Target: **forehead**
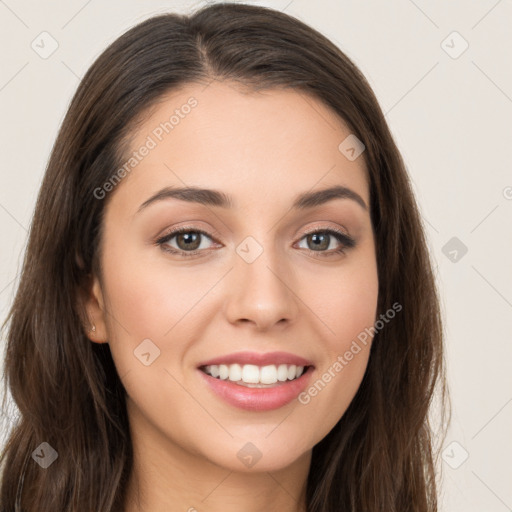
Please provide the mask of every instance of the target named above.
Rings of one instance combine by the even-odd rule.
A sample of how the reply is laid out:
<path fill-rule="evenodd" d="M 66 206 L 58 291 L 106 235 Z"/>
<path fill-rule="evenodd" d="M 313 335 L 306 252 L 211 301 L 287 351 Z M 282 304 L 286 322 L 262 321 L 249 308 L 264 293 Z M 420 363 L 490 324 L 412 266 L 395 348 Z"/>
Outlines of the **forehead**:
<path fill-rule="evenodd" d="M 128 171 L 115 192 L 124 203 L 137 202 L 137 207 L 160 188 L 168 186 L 191 186 L 221 190 L 233 197 L 237 206 L 287 201 L 305 191 L 335 185 L 343 185 L 355 191 L 369 204 L 367 173 L 363 156 L 351 161 L 340 151 L 339 146 L 351 133 L 344 121 L 318 99 L 301 91 L 286 89 L 251 91 L 229 82 L 215 81 L 209 84 L 191 84 L 166 94 L 147 113 L 131 137 L 129 150 L 123 163 Z M 135 206 L 124 204 L 132 211 Z"/>

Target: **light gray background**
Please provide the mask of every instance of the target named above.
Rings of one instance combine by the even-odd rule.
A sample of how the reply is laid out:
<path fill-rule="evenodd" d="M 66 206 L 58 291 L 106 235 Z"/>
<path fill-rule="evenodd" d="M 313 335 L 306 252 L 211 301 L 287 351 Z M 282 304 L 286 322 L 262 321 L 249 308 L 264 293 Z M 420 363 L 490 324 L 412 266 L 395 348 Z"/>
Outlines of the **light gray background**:
<path fill-rule="evenodd" d="M 412 178 L 425 223 L 443 302 L 449 378 L 454 413 L 442 462 L 442 510 L 453 512 L 501 512 L 512 509 L 511 429 L 512 425 L 512 152 L 512 4 L 511 0 L 457 1 L 395 0 L 391 1 L 279 0 L 253 3 L 278 8 L 310 24 L 334 41 L 363 71 L 377 95 Z M 93 0 L 52 1 L 0 0 L 1 67 L 0 72 L 1 143 L 0 184 L 0 321 L 4 320 L 14 295 L 34 205 L 53 141 L 80 78 L 107 45 L 135 24 L 158 12 L 189 12 L 205 2 Z M 30 47 L 45 30 L 58 42 L 58 49 L 45 60 Z M 459 247 L 446 245 L 454 236 Z M 459 56 L 464 44 L 461 36 L 470 46 Z M 459 249 L 462 242 L 468 248 L 465 255 Z M 4 430 L 10 421 L 4 417 Z"/>

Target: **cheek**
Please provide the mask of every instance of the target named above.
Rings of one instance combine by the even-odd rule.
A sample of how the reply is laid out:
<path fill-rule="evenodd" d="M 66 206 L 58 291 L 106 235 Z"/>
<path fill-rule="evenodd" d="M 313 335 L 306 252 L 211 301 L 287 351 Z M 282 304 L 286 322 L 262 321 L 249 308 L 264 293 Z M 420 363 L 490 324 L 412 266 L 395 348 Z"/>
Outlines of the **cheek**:
<path fill-rule="evenodd" d="M 343 415 L 360 387 L 368 362 L 374 331 L 369 329 L 375 325 L 377 314 L 378 290 L 378 278 L 376 266 L 372 259 L 368 264 L 355 265 L 329 280 L 316 281 L 321 285 L 312 296 L 315 300 L 312 308 L 327 326 L 323 337 L 324 343 L 324 356 L 313 380 L 298 401 L 310 412 L 303 417 L 311 429 L 317 427 L 315 418 L 322 417 L 323 421 L 319 434 L 319 439 L 330 431 Z"/>
<path fill-rule="evenodd" d="M 146 369 L 136 357 L 140 347 L 147 347 L 151 353 L 159 355 L 151 365 L 151 369 L 158 368 L 160 372 L 169 362 L 169 355 L 176 362 L 180 361 L 186 348 L 188 338 L 193 338 L 193 333 L 182 331 L 189 326 L 188 315 L 201 298 L 211 286 L 208 282 L 201 280 L 194 274 L 191 284 L 191 273 L 182 271 L 178 268 L 171 268 L 170 264 L 162 258 L 162 262 L 149 261 L 145 254 L 153 251 L 118 251 L 115 244 L 110 244 L 112 249 L 104 258 L 105 289 L 108 300 L 106 317 L 110 346 L 117 369 L 120 376 Z M 172 346 L 172 351 L 167 350 Z"/>
<path fill-rule="evenodd" d="M 210 288 L 211 284 L 198 277 L 196 273 L 179 267 L 176 263 L 169 262 L 163 257 L 157 259 L 146 256 L 153 251 L 136 251 L 118 254 L 113 250 L 107 259 L 105 257 L 105 279 L 110 308 L 115 320 L 111 318 L 109 324 L 113 331 L 125 336 L 127 331 L 138 337 L 153 337 L 160 340 L 176 325 Z"/>
<path fill-rule="evenodd" d="M 196 338 L 195 333 L 201 330 L 201 322 L 196 320 L 203 304 L 201 299 L 219 278 L 211 272 L 203 278 L 192 271 L 185 271 L 171 264 L 163 258 L 158 262 L 148 260 L 143 252 L 119 253 L 112 251 L 104 261 L 106 294 L 110 313 L 107 317 L 110 347 L 117 371 L 130 398 L 135 411 L 156 424 L 166 425 L 170 432 L 181 432 L 181 424 L 195 419 L 199 423 L 204 422 L 203 411 L 199 410 L 196 403 L 178 382 L 183 382 L 182 366 L 187 350 Z M 169 406 L 171 402 L 178 408 L 172 415 Z M 182 412 L 188 413 L 190 417 L 185 421 Z"/>
<path fill-rule="evenodd" d="M 367 264 L 348 265 L 337 273 L 332 273 L 328 279 L 316 279 L 315 284 L 315 292 L 310 294 L 310 301 L 308 305 L 311 309 L 323 322 L 326 328 L 324 338 L 331 354 L 343 352 L 348 349 L 352 340 L 367 328 L 374 325 L 377 315 L 378 292 L 379 292 L 377 269 L 374 261 L 370 260 Z"/>

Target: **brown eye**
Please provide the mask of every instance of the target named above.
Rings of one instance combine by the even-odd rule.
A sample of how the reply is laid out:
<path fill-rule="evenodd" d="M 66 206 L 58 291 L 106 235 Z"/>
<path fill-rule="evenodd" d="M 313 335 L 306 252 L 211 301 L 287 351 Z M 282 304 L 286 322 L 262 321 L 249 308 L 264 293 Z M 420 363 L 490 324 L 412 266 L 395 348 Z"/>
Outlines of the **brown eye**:
<path fill-rule="evenodd" d="M 181 233 L 175 235 L 177 244 L 180 249 L 187 250 L 197 250 L 200 245 L 202 235 L 196 232 L 187 232 Z"/>
<path fill-rule="evenodd" d="M 197 255 L 205 251 L 206 247 L 201 247 L 201 243 L 204 237 L 213 241 L 213 236 L 202 230 L 188 227 L 184 227 L 174 230 L 160 238 L 156 242 L 164 251 L 184 257 Z M 356 243 L 355 240 L 348 235 L 335 229 L 324 229 L 311 232 L 303 236 L 301 240 L 306 238 L 307 244 L 306 250 L 310 253 L 323 257 L 333 256 L 345 253 L 345 250 L 354 247 Z M 333 238 L 339 243 L 340 247 L 328 250 Z M 171 245 L 170 242 L 175 239 L 176 246 Z"/>
<path fill-rule="evenodd" d="M 328 249 L 330 242 L 331 235 L 324 233 L 312 233 L 314 234 L 307 235 L 307 239 L 311 240 L 312 244 L 308 244 L 308 248 L 319 249 Z"/>
<path fill-rule="evenodd" d="M 203 230 L 187 228 L 186 227 L 171 231 L 170 233 L 158 239 L 156 242 L 165 251 L 182 256 L 193 256 L 203 251 L 204 247 L 200 249 L 201 244 L 203 237 L 212 240 L 211 236 Z M 176 248 L 168 243 L 175 238 Z"/>
<path fill-rule="evenodd" d="M 333 229 L 327 229 L 323 230 L 319 230 L 308 233 L 303 237 L 307 240 L 307 245 L 306 249 L 311 253 L 315 253 L 322 257 L 326 257 L 344 253 L 346 249 L 349 249 L 355 246 L 355 240 L 343 232 Z M 338 241 L 340 247 L 329 251 L 325 250 L 329 247 L 332 238 Z"/>

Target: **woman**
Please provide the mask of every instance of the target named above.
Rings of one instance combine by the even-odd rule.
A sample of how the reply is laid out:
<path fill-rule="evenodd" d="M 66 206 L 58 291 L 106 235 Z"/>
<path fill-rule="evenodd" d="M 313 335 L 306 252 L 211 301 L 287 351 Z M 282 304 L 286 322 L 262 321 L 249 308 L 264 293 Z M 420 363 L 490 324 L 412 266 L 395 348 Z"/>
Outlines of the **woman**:
<path fill-rule="evenodd" d="M 437 511 L 434 439 L 428 415 L 435 389 L 445 401 L 442 325 L 437 292 L 420 216 L 403 162 L 373 92 L 356 66 L 324 36 L 294 18 L 274 10 L 247 5 L 215 4 L 188 16 L 169 14 L 150 18 L 122 35 L 92 64 L 73 99 L 54 146 L 36 206 L 20 285 L 10 313 L 5 381 L 21 414 L 2 455 L 1 510 L 137 511 L 148 510 L 413 511 Z"/>

